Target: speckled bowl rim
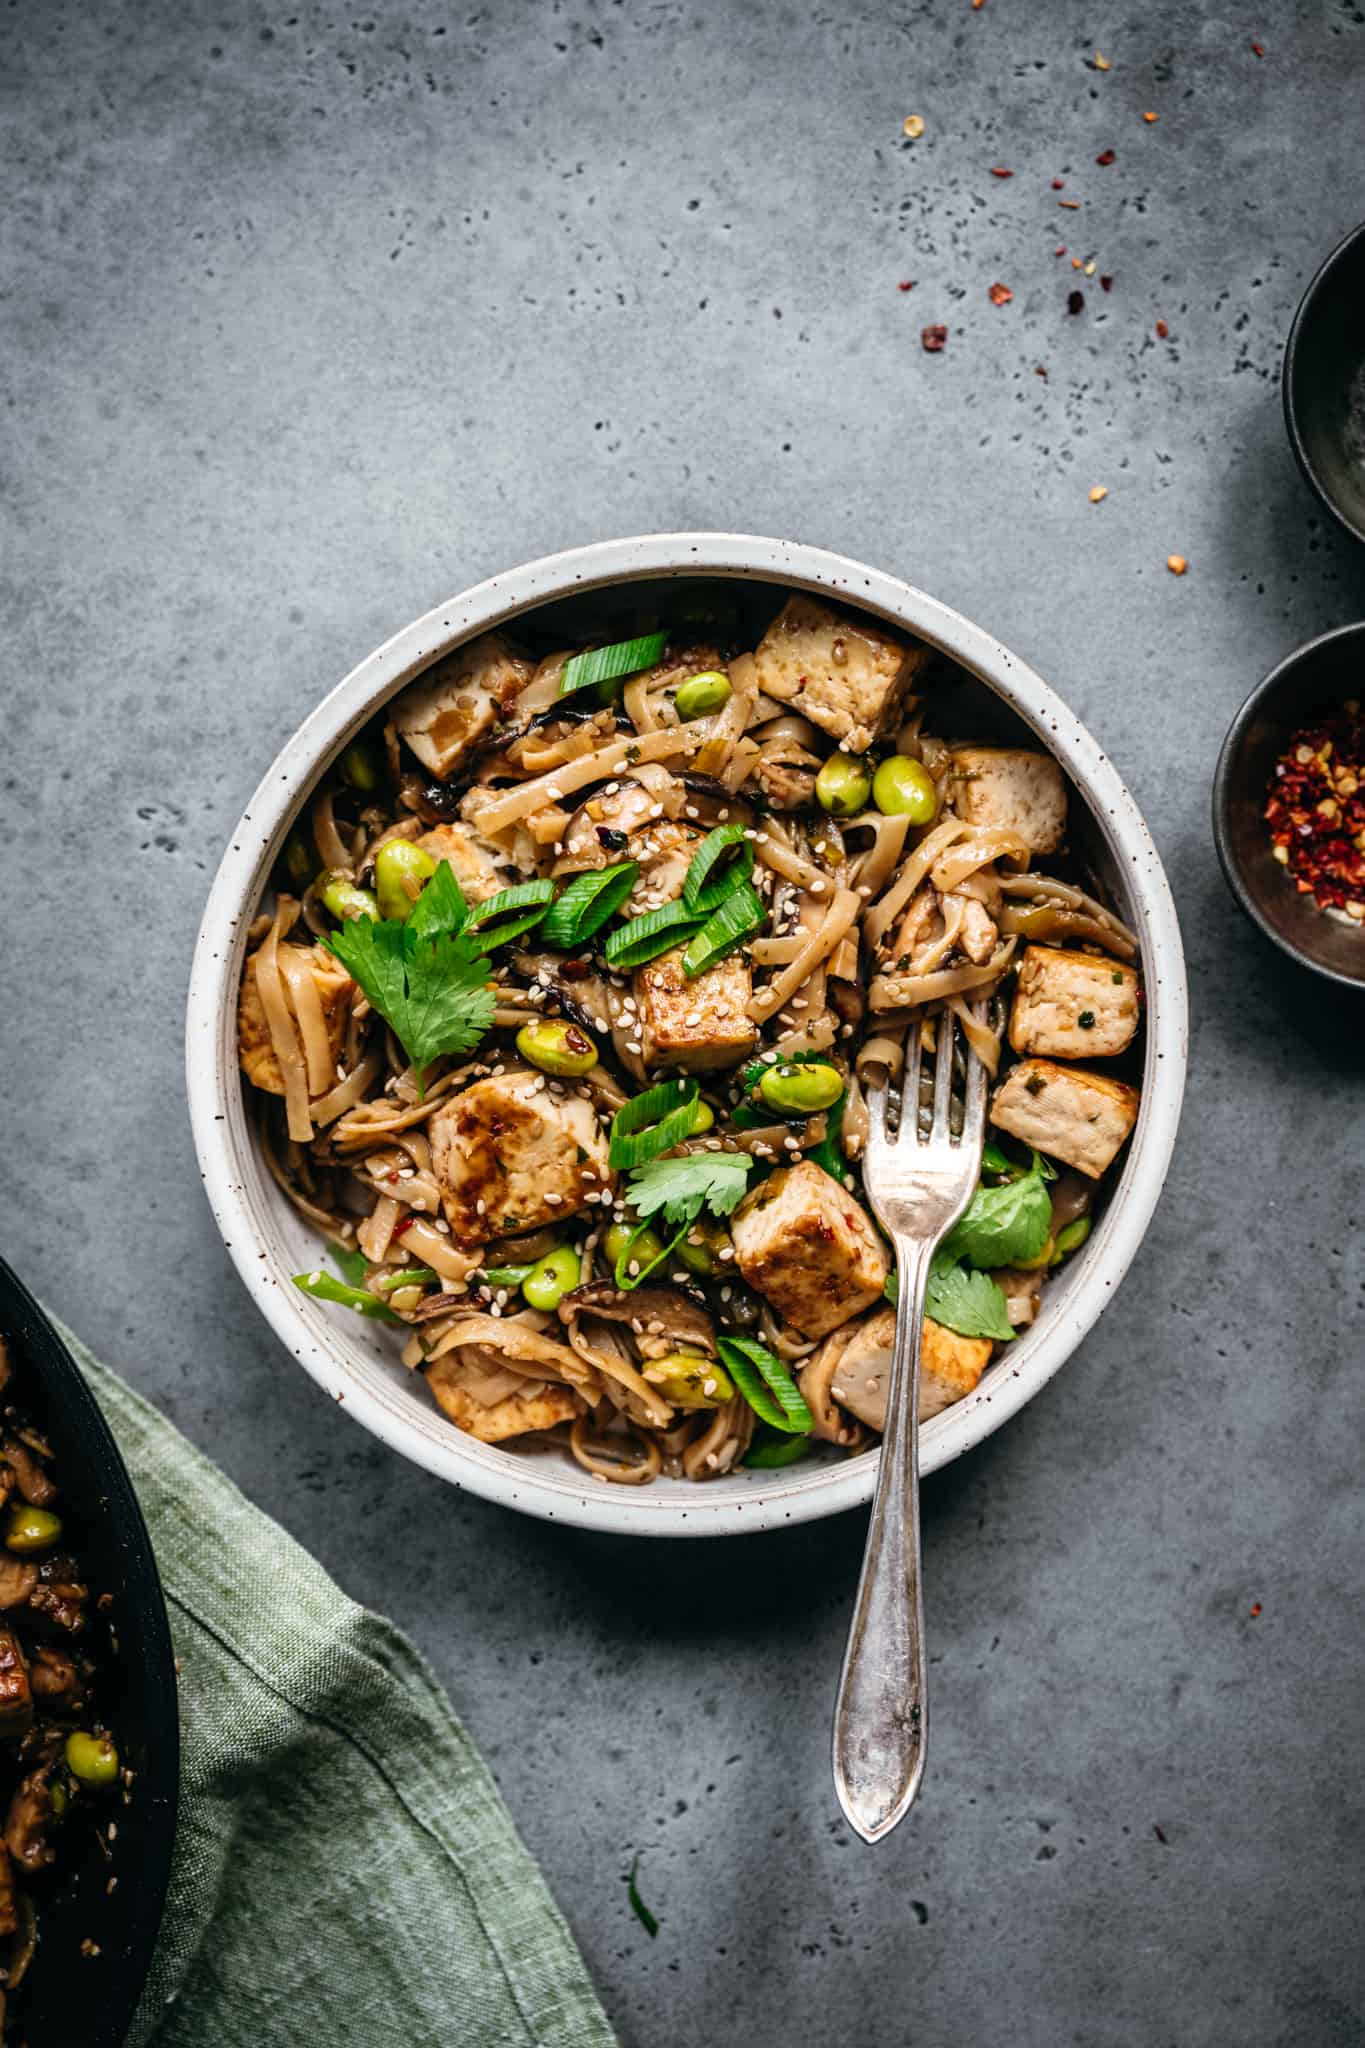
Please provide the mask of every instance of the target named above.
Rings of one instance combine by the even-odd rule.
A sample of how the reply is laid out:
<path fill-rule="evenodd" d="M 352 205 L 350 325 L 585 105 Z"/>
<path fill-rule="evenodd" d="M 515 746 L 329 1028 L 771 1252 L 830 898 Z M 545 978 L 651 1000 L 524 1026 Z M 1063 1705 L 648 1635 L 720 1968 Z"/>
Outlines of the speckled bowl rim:
<path fill-rule="evenodd" d="M 283 1229 L 293 1212 L 268 1177 L 250 1135 L 235 1049 L 235 993 L 251 917 L 299 802 L 352 736 L 399 687 L 465 638 L 512 621 L 520 611 L 582 591 L 673 574 L 768 581 L 847 600 L 933 644 L 998 694 L 1054 754 L 1088 803 L 1127 885 L 1144 968 L 1147 1020 L 1143 1104 L 1118 1187 L 1084 1251 L 1049 1290 L 1045 1314 L 991 1366 L 974 1393 L 927 1424 L 920 1437 L 922 1470 L 929 1472 L 962 1455 L 1009 1419 L 1060 1369 L 1109 1302 L 1143 1238 L 1163 1185 L 1177 1130 L 1187 1061 L 1187 1005 L 1183 952 L 1176 911 L 1159 857 L 1134 800 L 1093 738 L 1044 682 L 991 634 L 901 580 L 820 548 L 768 538 L 699 531 L 608 540 L 545 557 L 486 580 L 410 624 L 361 662 L 317 707 L 279 753 L 235 830 L 212 886 L 193 958 L 187 1017 L 187 1083 L 196 1148 L 214 1219 L 249 1292 L 293 1356 L 351 1417 L 393 1449 L 450 1483 L 525 1513 L 612 1533 L 687 1536 L 755 1531 L 826 1516 L 868 1502 L 874 1483 L 875 1455 L 770 1473 L 742 1473 L 696 1487 L 669 1481 L 637 1489 L 586 1481 L 568 1462 L 485 1447 L 450 1426 L 383 1348 L 385 1334 L 355 1318 L 353 1329 L 291 1286 Z"/>

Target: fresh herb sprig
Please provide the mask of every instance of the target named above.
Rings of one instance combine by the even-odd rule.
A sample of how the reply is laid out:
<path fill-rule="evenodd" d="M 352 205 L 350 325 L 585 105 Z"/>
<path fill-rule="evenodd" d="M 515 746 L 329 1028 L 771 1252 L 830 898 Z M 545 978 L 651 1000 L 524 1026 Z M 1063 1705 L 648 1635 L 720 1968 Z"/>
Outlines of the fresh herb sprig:
<path fill-rule="evenodd" d="M 655 1159 L 632 1173 L 627 1198 L 637 1215 L 644 1219 L 662 1210 L 665 1219 L 675 1224 L 694 1221 L 706 1208 L 719 1217 L 731 1215 L 745 1193 L 753 1159 L 748 1153 L 699 1151 L 678 1157 Z"/>

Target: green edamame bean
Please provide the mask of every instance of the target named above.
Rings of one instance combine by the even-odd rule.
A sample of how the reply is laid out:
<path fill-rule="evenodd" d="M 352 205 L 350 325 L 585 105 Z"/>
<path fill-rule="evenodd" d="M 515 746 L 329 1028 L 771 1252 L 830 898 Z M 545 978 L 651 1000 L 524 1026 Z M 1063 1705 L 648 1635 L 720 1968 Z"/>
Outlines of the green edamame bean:
<path fill-rule="evenodd" d="M 351 788 L 365 794 L 374 792 L 379 786 L 381 778 L 380 763 L 374 749 L 362 740 L 351 741 L 340 758 L 339 767 L 343 781 Z"/>
<path fill-rule="evenodd" d="M 106 1737 L 96 1735 L 83 1730 L 74 1730 L 67 1738 L 65 1746 L 65 1761 L 73 1776 L 83 1783 L 92 1786 L 107 1786 L 117 1781 L 119 1770 L 119 1758 L 116 1746 Z"/>
<path fill-rule="evenodd" d="M 26 1554 L 50 1548 L 62 1534 L 63 1526 L 61 1519 L 50 1511 L 25 1504 L 15 1504 L 10 1510 L 6 1526 L 5 1539 L 6 1547 L 15 1553 Z"/>
<path fill-rule="evenodd" d="M 339 921 L 363 917 L 374 919 L 379 915 L 379 906 L 373 893 L 358 886 L 342 870 L 329 870 L 319 878 L 319 896 L 326 910 Z"/>
<path fill-rule="evenodd" d="M 865 808 L 873 787 L 872 778 L 862 758 L 839 751 L 831 755 L 824 763 L 816 779 L 815 790 L 817 800 L 825 811 L 835 816 L 851 816 Z"/>
<path fill-rule="evenodd" d="M 675 696 L 675 707 L 681 720 L 687 722 L 720 711 L 730 699 L 732 688 L 728 677 L 722 671 L 704 671 L 689 677 L 678 689 Z"/>
<path fill-rule="evenodd" d="M 523 1058 L 542 1071 L 558 1076 L 576 1077 L 588 1073 L 598 1062 L 598 1051 L 591 1038 L 574 1024 L 561 1020 L 544 1020 L 523 1026 L 516 1036 L 516 1045 Z"/>
<path fill-rule="evenodd" d="M 380 913 L 386 919 L 406 922 L 423 887 L 436 871 L 437 863 L 430 854 L 409 841 L 394 839 L 382 846 L 375 857 L 375 887 Z"/>
<path fill-rule="evenodd" d="M 844 1080 L 833 1066 L 823 1062 L 793 1064 L 779 1063 L 766 1068 L 759 1084 L 759 1095 L 768 1106 L 782 1113 L 812 1115 L 832 1106 L 844 1091 Z"/>
<path fill-rule="evenodd" d="M 642 1270 L 661 1257 L 665 1248 L 664 1243 L 652 1229 L 645 1229 L 634 1236 L 634 1227 L 626 1223 L 615 1223 L 606 1232 L 604 1251 L 613 1270 L 630 1246 L 630 1263 Z M 635 1243 L 631 1246 L 632 1235 Z"/>
<path fill-rule="evenodd" d="M 686 1409 L 714 1409 L 734 1398 L 734 1386 L 728 1375 L 715 1359 L 694 1351 L 680 1350 L 644 1363 L 641 1375 L 673 1405 Z"/>
<path fill-rule="evenodd" d="M 568 1245 L 558 1247 L 538 1260 L 522 1285 L 522 1294 L 528 1305 L 538 1310 L 549 1311 L 556 1308 L 563 1296 L 578 1285 L 581 1271 L 581 1262 L 575 1250 Z"/>
<path fill-rule="evenodd" d="M 300 891 L 306 888 L 318 870 L 318 861 L 315 848 L 304 833 L 296 831 L 290 834 L 286 841 L 281 859 L 284 872 L 291 885 Z"/>
<path fill-rule="evenodd" d="M 715 1120 L 714 1113 L 708 1104 L 703 1099 L 698 1099 L 694 1106 L 694 1119 L 689 1136 L 699 1135 L 712 1128 Z"/>
<path fill-rule="evenodd" d="M 1088 1215 L 1083 1215 L 1075 1219 L 1056 1234 L 1053 1244 L 1053 1254 L 1052 1263 L 1058 1263 L 1079 1249 L 1087 1240 L 1092 1228 L 1092 1218 Z"/>
<path fill-rule="evenodd" d="M 938 794 L 932 778 L 922 763 L 916 759 L 897 755 L 884 760 L 877 769 L 872 784 L 873 802 L 884 815 L 908 815 L 914 825 L 921 826 L 931 823 L 938 810 Z"/>
<path fill-rule="evenodd" d="M 729 1236 L 723 1225 L 707 1222 L 695 1223 L 674 1249 L 677 1257 L 683 1268 L 704 1277 L 713 1276 L 722 1270 L 721 1251 L 729 1242 Z"/>
<path fill-rule="evenodd" d="M 1052 1263 L 1055 1247 L 1054 1237 L 1050 1233 L 1045 1243 L 1037 1255 L 1031 1259 L 1017 1258 L 1011 1262 L 1018 1271 L 1032 1271 L 1045 1269 Z"/>

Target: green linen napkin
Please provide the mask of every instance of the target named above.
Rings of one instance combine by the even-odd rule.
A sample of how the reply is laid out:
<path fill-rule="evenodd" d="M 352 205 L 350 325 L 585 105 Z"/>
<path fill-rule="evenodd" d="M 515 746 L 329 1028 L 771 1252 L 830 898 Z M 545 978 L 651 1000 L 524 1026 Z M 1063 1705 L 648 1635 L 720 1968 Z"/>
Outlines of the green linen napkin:
<path fill-rule="evenodd" d="M 179 1667 L 182 1756 L 180 1823 L 165 1922 L 128 2048 L 437 2048 L 615 2048 L 615 2040 L 569 1933 L 476 1751 L 420 1654 L 394 1626 L 351 1602 L 285 1532 L 257 1509 L 159 1414 L 63 1331 L 119 1442 L 146 1517 L 165 1590 Z"/>

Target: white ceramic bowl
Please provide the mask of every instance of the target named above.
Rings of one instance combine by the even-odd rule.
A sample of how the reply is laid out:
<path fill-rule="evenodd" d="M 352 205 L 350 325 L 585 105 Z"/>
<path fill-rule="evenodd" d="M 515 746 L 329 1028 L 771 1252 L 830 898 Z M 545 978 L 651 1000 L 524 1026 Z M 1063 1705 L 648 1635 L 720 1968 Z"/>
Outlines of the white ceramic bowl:
<path fill-rule="evenodd" d="M 870 1500 L 876 1454 L 770 1472 L 741 1472 L 700 1485 L 666 1479 L 638 1489 L 592 1481 L 570 1460 L 485 1446 L 450 1425 L 398 1359 L 392 1333 L 306 1298 L 288 1277 L 317 1263 L 318 1242 L 274 1187 L 252 1143 L 235 1052 L 235 998 L 248 928 L 286 832 L 306 795 L 351 737 L 399 688 L 460 642 L 551 601 L 652 579 L 721 578 L 807 589 L 851 602 L 934 645 L 990 689 L 1056 756 L 1093 815 L 1094 844 L 1116 898 L 1140 937 L 1147 1000 L 1143 1106 L 1119 1181 L 1084 1251 L 1047 1287 L 1041 1319 L 1002 1353 L 973 1394 L 935 1418 L 920 1434 L 922 1469 L 929 1472 L 963 1453 L 1005 1422 L 1055 1374 L 1108 1304 L 1140 1243 L 1163 1185 L 1177 1127 L 1186 1067 L 1186 995 L 1182 946 L 1172 898 L 1154 845 L 1132 798 L 1095 741 L 1040 678 L 988 633 L 909 585 L 843 557 L 794 543 L 725 533 L 683 533 L 608 541 L 544 558 L 484 582 L 414 622 L 359 664 L 314 711 L 272 764 L 234 834 L 212 887 L 193 961 L 187 1024 L 188 1091 L 199 1161 L 219 1229 L 247 1287 L 291 1353 L 346 1412 L 390 1446 L 441 1478 L 526 1513 L 603 1530 L 650 1535 L 703 1535 L 762 1529 L 830 1514 Z"/>

